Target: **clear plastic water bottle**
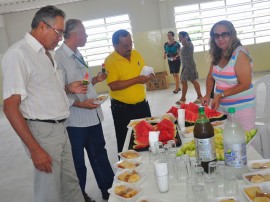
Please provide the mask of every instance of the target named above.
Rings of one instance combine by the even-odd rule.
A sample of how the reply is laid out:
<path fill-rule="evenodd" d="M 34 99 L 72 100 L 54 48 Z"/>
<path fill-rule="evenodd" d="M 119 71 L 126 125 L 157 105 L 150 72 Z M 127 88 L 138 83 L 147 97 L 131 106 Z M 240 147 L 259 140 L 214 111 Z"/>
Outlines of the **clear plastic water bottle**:
<path fill-rule="evenodd" d="M 238 178 L 238 179 L 242 179 L 242 174 L 248 172 L 247 169 L 247 159 L 246 146 L 245 133 L 241 126 L 234 120 L 235 110 L 235 108 L 229 108 L 228 111 L 228 119 L 225 125 L 223 132 L 224 155 L 225 159 L 225 163 L 227 167 L 227 171 Z"/>

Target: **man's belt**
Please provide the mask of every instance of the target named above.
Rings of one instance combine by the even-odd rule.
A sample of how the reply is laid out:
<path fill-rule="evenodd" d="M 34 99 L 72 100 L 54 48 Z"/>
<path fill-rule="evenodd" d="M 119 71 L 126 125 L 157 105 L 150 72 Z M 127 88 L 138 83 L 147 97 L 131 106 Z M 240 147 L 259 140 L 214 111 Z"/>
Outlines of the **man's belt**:
<path fill-rule="evenodd" d="M 47 120 L 33 119 L 26 119 L 25 117 L 25 120 L 30 121 L 44 122 L 49 123 L 62 123 L 66 121 L 66 119 L 56 120 Z"/>
<path fill-rule="evenodd" d="M 113 99 L 111 99 L 112 106 L 113 105 L 115 105 L 121 107 L 127 106 L 131 107 L 134 106 L 132 107 L 138 106 L 142 104 L 145 104 L 146 102 L 146 100 L 144 100 L 141 102 L 136 103 L 134 104 L 130 104 L 124 103 L 120 101 Z"/>

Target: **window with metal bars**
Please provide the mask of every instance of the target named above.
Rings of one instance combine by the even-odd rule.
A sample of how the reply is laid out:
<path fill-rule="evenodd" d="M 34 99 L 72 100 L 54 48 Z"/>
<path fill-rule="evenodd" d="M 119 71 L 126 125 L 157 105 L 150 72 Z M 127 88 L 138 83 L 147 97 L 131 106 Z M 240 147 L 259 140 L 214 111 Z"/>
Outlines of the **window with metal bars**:
<path fill-rule="evenodd" d="M 114 32 L 120 29 L 124 29 L 130 32 L 132 36 L 132 28 L 128 13 L 124 15 L 120 15 L 111 17 L 102 18 L 88 21 L 83 21 L 86 31 L 88 35 L 87 42 L 85 46 L 78 49 L 83 55 L 85 60 L 88 64 L 88 66 L 101 66 L 105 59 L 114 49 L 112 43 L 112 36 Z"/>
<path fill-rule="evenodd" d="M 215 1 L 179 6 L 174 8 L 175 16 L 175 21 L 177 32 L 184 31 L 188 32 L 194 45 L 194 51 L 209 51 L 209 46 L 210 30 L 213 24 L 221 20 L 226 20 L 230 21 L 234 24 L 237 34 L 243 45 L 254 44 L 266 42 L 270 42 L 270 0 L 219 0 Z"/>

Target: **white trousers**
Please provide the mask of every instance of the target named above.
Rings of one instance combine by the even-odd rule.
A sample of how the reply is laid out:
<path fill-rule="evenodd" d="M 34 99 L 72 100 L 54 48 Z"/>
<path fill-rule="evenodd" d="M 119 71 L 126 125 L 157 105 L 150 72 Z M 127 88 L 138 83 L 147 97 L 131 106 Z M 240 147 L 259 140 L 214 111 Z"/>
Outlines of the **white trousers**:
<path fill-rule="evenodd" d="M 46 173 L 35 169 L 34 174 L 34 196 L 35 202 L 85 202 L 79 185 L 79 181 L 77 177 L 72 156 L 70 143 L 66 129 L 63 123 L 57 123 L 53 124 L 49 123 L 33 121 L 27 121 L 30 129 L 32 133 L 35 138 L 39 143 L 44 150 L 51 156 L 52 160 L 52 173 Z M 26 148 L 29 158 L 29 151 Z"/>

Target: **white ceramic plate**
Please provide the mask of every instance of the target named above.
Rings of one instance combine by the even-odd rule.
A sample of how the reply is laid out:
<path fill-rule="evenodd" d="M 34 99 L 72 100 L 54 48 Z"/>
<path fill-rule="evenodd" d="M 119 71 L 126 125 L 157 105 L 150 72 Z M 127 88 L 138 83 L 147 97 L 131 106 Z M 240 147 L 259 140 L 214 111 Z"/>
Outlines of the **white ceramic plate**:
<path fill-rule="evenodd" d="M 142 160 L 142 155 L 138 152 L 134 150 L 126 150 L 128 151 L 124 151 L 117 154 L 122 158 L 120 159 L 131 161 L 129 160 L 140 161 Z M 127 158 L 122 155 L 122 153 L 126 153 L 127 152 L 134 153 L 138 156 L 135 158 Z"/>
<path fill-rule="evenodd" d="M 270 159 L 262 159 L 260 160 L 252 160 L 247 162 L 248 169 L 252 172 L 257 171 L 265 170 L 270 169 Z M 269 168 L 268 166 L 266 167 L 265 168 L 264 163 L 268 163 L 269 161 Z M 256 164 L 258 167 L 259 168 L 254 167 Z"/>
<path fill-rule="evenodd" d="M 235 202 L 239 202 L 241 201 L 237 198 L 233 197 L 218 197 L 214 199 L 213 202 L 223 202 L 221 201 L 226 200 L 233 199 L 234 201 Z"/>
<path fill-rule="evenodd" d="M 130 161 L 122 160 L 114 164 L 114 167 L 119 169 L 123 169 L 121 170 L 125 169 L 129 169 L 130 170 L 131 169 L 140 170 L 142 166 L 142 163 L 138 161 L 128 160 Z M 123 162 L 123 161 L 127 161 L 126 162 L 134 164 L 135 168 L 123 168 L 119 167 L 119 164 Z"/>
<path fill-rule="evenodd" d="M 260 171 L 249 173 L 243 174 L 243 178 L 247 183 L 252 184 L 259 184 L 266 183 L 270 183 L 270 170 L 268 169 L 266 170 Z M 257 175 L 261 175 L 262 177 L 266 175 L 269 175 L 265 181 L 261 181 L 256 183 L 257 182 L 252 182 L 246 177 L 250 177 L 255 176 Z"/>
<path fill-rule="evenodd" d="M 140 179 L 136 182 L 132 183 L 124 181 L 118 179 L 118 176 L 126 172 L 130 173 L 131 175 L 133 171 L 134 170 L 123 169 L 125 170 L 121 170 L 123 171 L 117 173 L 114 178 L 115 180 L 116 181 L 120 183 L 122 182 L 134 185 L 136 186 L 139 185 L 144 182 L 145 178 L 145 175 L 143 174 L 139 171 L 135 170 L 138 174 L 140 177 Z"/>
<path fill-rule="evenodd" d="M 103 94 L 105 95 L 100 95 L 94 99 L 93 104 L 100 104 L 104 103 L 107 99 L 108 98 L 108 94 Z"/>
<path fill-rule="evenodd" d="M 246 193 L 245 190 L 246 188 L 255 187 L 259 187 L 262 191 L 263 192 L 270 193 L 270 184 L 258 184 L 256 185 L 245 185 L 241 187 L 240 188 L 240 189 L 245 197 L 246 197 L 249 202 L 253 202 L 254 201 L 250 198 L 249 197 Z"/>
<path fill-rule="evenodd" d="M 107 191 L 114 197 L 122 201 L 127 202 L 133 202 L 135 201 L 142 195 L 143 191 L 141 187 L 136 186 L 124 183 L 115 183 L 112 188 L 111 188 Z M 130 188 L 137 191 L 138 193 L 136 195 L 131 198 L 125 198 L 116 194 L 115 194 L 114 190 L 116 186 L 120 186 L 118 185 L 123 185 L 127 187 L 128 188 Z"/>

